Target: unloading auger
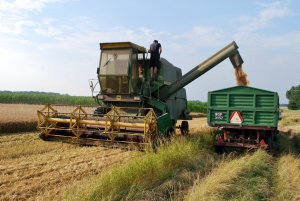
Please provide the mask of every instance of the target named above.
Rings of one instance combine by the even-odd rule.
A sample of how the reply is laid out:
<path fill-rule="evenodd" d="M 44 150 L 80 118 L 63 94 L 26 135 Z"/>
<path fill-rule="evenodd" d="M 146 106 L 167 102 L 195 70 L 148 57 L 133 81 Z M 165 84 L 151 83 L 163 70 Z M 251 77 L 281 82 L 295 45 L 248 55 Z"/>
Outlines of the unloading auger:
<path fill-rule="evenodd" d="M 187 120 L 191 119 L 187 106 L 187 100 L 185 86 L 205 73 L 228 57 L 235 68 L 241 65 L 243 61 L 239 53 L 237 44 L 234 41 L 191 70 L 183 76 L 180 68 L 174 66 L 166 60 L 162 58 L 160 60 L 160 66 L 157 80 L 151 81 L 149 67 L 150 63 L 146 56 L 147 52 L 145 48 L 130 42 L 119 42 L 117 43 L 100 43 L 101 55 L 98 69 L 97 70 L 98 79 L 96 83 L 90 80 L 90 86 L 95 100 L 99 103 L 100 107 L 91 107 L 77 106 L 47 105 L 38 112 L 38 124 L 37 128 L 41 131 L 40 137 L 43 139 L 61 139 L 66 138 L 76 142 L 92 144 L 101 144 L 105 142 L 111 143 L 115 142 L 138 145 L 155 145 L 159 139 L 170 138 L 175 132 L 177 119 Z M 187 134 L 189 129 L 188 121 L 183 121 L 179 127 L 182 134 Z M 95 88 L 100 85 L 100 91 L 96 93 Z"/>

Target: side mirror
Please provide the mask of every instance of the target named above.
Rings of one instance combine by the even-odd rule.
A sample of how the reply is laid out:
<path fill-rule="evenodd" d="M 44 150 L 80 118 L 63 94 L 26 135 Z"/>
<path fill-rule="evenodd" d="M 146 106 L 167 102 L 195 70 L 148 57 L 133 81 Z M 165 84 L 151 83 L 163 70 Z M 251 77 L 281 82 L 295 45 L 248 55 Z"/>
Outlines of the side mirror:
<path fill-rule="evenodd" d="M 89 81 L 90 88 L 93 93 L 94 90 L 94 86 L 93 81 Z"/>
<path fill-rule="evenodd" d="M 279 113 L 278 120 L 282 120 L 282 112 L 280 110 Z"/>

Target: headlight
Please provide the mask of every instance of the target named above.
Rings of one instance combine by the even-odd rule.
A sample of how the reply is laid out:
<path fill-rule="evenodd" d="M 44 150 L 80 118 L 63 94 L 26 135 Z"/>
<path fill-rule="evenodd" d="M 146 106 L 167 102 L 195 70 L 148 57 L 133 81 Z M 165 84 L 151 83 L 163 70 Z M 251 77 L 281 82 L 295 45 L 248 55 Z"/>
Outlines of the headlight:
<path fill-rule="evenodd" d="M 98 99 L 101 100 L 105 99 L 104 98 L 104 96 L 102 95 L 98 95 Z"/>
<path fill-rule="evenodd" d="M 140 96 L 136 96 L 135 95 L 134 100 L 139 101 L 141 100 Z"/>

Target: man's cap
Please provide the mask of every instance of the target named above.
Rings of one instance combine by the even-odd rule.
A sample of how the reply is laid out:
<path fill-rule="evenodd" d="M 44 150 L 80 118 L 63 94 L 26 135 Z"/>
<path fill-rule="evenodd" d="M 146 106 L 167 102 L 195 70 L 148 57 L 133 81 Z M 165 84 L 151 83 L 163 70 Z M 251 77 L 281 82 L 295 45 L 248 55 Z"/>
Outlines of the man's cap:
<path fill-rule="evenodd" d="M 154 42 L 158 43 L 157 39 L 156 41 L 155 39 Z"/>

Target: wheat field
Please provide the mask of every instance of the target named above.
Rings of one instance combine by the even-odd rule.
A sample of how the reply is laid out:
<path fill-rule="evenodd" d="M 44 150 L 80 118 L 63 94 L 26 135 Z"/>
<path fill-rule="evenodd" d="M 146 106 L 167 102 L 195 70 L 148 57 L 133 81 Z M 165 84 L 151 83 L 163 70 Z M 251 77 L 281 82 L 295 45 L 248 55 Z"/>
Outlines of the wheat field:
<path fill-rule="evenodd" d="M 40 105 L 16 104 L 0 104 L 0 133 L 15 133 L 25 131 L 34 131 L 36 127 L 37 123 L 37 110 L 42 108 L 44 106 Z"/>
<path fill-rule="evenodd" d="M 37 110 L 42 108 L 44 106 L 40 105 L 36 105 L 20 104 L 0 104 L 0 121 L 1 123 L 12 122 L 31 121 L 37 121 Z"/>

